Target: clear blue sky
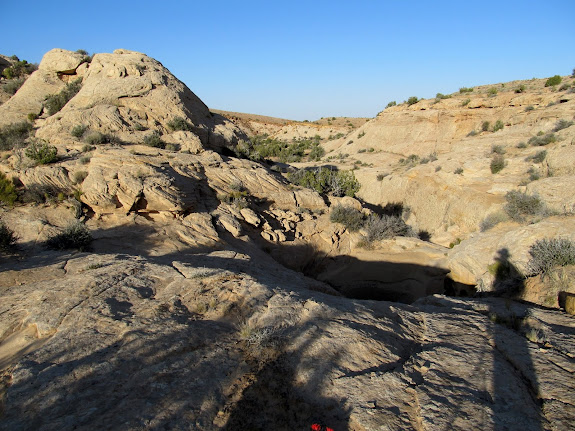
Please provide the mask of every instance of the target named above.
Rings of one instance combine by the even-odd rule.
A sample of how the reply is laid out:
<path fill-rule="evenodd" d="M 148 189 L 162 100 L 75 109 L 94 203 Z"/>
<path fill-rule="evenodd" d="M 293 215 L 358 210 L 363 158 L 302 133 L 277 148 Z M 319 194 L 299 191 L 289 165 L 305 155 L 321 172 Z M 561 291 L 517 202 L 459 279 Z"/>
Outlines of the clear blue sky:
<path fill-rule="evenodd" d="M 84 49 L 91 53 L 108 52 L 121 48 L 143 52 L 157 59 L 212 108 L 302 120 L 331 116 L 374 116 L 391 100 L 403 101 L 411 96 L 434 97 L 437 92 L 451 93 L 462 87 L 571 73 L 575 65 L 575 0 L 538 1 L 498 0 L 422 1 L 386 0 L 329 1 L 318 0 L 297 1 L 140 1 L 136 2 L 114 1 L 80 2 L 63 0 L 58 2 L 1 0 L 0 21 L 3 37 L 0 43 L 0 53 L 18 56 L 31 62 L 39 62 L 45 52 L 53 48 Z"/>

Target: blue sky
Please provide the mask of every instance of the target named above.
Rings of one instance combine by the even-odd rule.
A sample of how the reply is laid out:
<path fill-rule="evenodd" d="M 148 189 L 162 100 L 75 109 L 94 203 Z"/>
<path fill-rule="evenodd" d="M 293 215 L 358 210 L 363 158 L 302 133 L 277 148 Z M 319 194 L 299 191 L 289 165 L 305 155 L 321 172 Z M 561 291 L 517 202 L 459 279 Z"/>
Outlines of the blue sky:
<path fill-rule="evenodd" d="M 159 60 L 211 108 L 260 114 L 300 120 L 332 116 L 375 116 L 391 100 L 403 101 L 412 96 L 429 98 L 440 92 L 445 94 L 457 91 L 460 87 L 569 74 L 575 66 L 575 0 L 540 1 L 517 0 L 419 1 L 386 0 L 330 1 L 203 1 L 75 2 L 64 0 L 56 3 L 41 1 L 3 2 L 0 14 L 0 27 L 4 36 L 0 44 L 0 53 L 18 56 L 31 62 L 39 62 L 45 52 L 53 48 L 84 49 L 91 53 L 108 52 L 121 48 L 143 52 Z"/>

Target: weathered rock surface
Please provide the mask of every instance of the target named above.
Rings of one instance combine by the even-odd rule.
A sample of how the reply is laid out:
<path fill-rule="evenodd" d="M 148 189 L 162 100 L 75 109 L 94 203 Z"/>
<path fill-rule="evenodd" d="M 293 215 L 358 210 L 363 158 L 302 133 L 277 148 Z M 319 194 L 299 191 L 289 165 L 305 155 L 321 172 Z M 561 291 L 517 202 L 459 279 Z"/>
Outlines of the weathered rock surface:
<path fill-rule="evenodd" d="M 1 273 L 0 359 L 5 370 L 2 429 L 18 430 L 117 429 L 247 429 L 251 428 L 306 429 L 318 421 L 335 429 L 366 430 L 385 429 L 402 430 L 423 428 L 464 430 L 508 427 L 529 430 L 568 429 L 573 419 L 575 328 L 572 318 L 560 313 L 497 300 L 458 300 L 437 296 L 409 307 L 384 302 L 354 301 L 307 290 L 317 283 L 265 261 L 229 251 L 198 255 L 181 254 L 179 262 L 167 256 L 150 259 L 125 255 L 100 254 L 67 256 L 47 253 Z M 506 318 L 519 320 L 516 330 L 504 324 Z M 36 268 L 39 263 L 46 269 L 39 274 Z"/>

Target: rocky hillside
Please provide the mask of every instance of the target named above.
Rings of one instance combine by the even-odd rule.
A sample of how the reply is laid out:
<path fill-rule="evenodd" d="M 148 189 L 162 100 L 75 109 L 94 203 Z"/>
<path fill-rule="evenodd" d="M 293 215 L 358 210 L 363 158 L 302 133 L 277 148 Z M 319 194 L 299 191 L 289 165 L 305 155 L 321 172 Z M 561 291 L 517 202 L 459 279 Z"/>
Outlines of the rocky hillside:
<path fill-rule="evenodd" d="M 545 87 L 546 80 L 506 83 L 388 108 L 371 121 L 327 118 L 311 123 L 211 110 L 155 59 L 126 49 L 92 56 L 55 49 L 46 54 L 38 68 L 0 108 L 0 196 L 1 206 L 0 317 L 0 430 L 130 429 L 331 429 L 338 430 L 485 429 L 566 430 L 575 419 L 575 326 L 573 318 L 575 291 L 573 265 L 531 273 L 533 244 L 539 239 L 575 240 L 575 203 L 570 192 L 575 127 L 572 77 L 562 77 L 562 84 Z"/>

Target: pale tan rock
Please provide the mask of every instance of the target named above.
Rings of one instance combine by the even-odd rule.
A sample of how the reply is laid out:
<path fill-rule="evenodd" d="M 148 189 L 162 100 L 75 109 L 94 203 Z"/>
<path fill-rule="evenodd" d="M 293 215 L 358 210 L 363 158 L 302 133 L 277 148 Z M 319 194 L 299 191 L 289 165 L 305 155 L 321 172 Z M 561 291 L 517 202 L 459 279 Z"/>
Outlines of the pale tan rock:
<path fill-rule="evenodd" d="M 233 217 L 226 214 L 221 214 L 218 219 L 219 223 L 230 233 L 235 237 L 238 237 L 242 235 L 242 229 L 240 224 L 237 219 Z"/>
<path fill-rule="evenodd" d="M 242 208 L 240 211 L 241 215 L 247 223 L 251 224 L 252 226 L 257 227 L 261 224 L 261 220 L 259 216 L 252 209 L 248 208 Z"/>

